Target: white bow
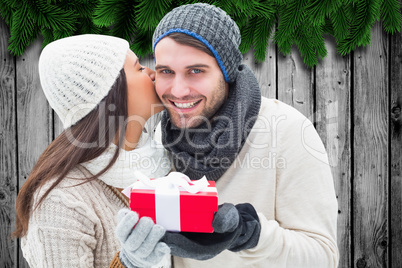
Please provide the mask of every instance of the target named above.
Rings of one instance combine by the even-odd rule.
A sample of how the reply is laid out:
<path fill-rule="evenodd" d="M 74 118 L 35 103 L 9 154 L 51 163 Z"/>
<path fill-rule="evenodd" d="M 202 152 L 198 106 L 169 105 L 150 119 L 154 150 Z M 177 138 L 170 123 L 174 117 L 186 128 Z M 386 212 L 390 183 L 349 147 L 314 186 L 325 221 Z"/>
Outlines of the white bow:
<path fill-rule="evenodd" d="M 134 174 L 137 179 L 137 181 L 124 189 L 122 193 L 129 197 L 132 189 L 172 189 L 183 190 L 193 194 L 204 190 L 210 185 L 206 177 L 204 176 L 200 179 L 196 181 L 191 181 L 189 177 L 182 173 L 178 172 L 172 172 L 169 174 L 167 176 L 155 179 L 151 179 L 146 176 L 141 172 L 136 170 Z"/>

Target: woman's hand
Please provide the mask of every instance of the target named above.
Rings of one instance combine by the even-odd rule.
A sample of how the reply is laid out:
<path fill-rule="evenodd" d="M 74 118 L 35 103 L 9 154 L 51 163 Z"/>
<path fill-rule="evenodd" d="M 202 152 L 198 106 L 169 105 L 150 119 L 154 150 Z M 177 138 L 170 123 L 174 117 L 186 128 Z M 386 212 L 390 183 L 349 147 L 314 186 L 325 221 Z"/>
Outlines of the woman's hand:
<path fill-rule="evenodd" d="M 162 260 L 163 256 L 170 253 L 169 247 L 164 243 L 159 241 L 165 233 L 165 229 L 161 226 L 154 223 L 151 218 L 145 217 L 139 218 L 137 213 L 125 208 L 118 211 L 118 224 L 115 231 L 116 235 L 120 241 L 121 245 L 121 250 L 119 256 L 120 260 L 125 266 L 130 268 L 135 267 L 149 267 L 157 264 Z"/>

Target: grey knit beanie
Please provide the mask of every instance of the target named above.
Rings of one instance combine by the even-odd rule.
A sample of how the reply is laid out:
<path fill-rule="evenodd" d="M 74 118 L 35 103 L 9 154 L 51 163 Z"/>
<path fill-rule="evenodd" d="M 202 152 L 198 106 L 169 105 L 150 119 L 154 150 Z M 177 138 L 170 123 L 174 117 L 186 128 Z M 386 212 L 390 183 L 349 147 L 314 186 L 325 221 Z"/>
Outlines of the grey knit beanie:
<path fill-rule="evenodd" d="M 84 34 L 65 38 L 57 40 L 47 45 L 43 50 L 39 59 L 39 75 L 42 88 L 47 99 L 50 105 L 59 116 L 65 129 L 75 124 L 93 110 L 109 92 L 123 67 L 129 47 L 128 42 L 123 39 L 110 36 L 90 34 Z"/>
<path fill-rule="evenodd" d="M 207 46 L 213 53 L 224 76 L 226 82 L 233 82 L 237 79 L 238 67 L 241 63 L 242 59 L 242 55 L 239 49 L 241 38 L 240 32 L 236 23 L 221 9 L 215 6 L 203 3 L 197 3 L 180 6 L 174 9 L 164 16 L 157 26 L 153 35 L 153 51 L 155 51 L 155 46 L 161 39 L 171 33 L 177 32 L 187 34 L 199 40 Z"/>

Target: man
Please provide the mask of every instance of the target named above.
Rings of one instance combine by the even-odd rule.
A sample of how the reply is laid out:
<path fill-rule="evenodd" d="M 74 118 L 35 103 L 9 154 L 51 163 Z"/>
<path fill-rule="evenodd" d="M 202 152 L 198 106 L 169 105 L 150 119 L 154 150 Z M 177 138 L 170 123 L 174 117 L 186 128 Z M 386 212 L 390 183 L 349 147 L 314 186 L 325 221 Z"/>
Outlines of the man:
<path fill-rule="evenodd" d="M 258 83 L 252 71 L 246 66 L 241 64 L 242 56 L 238 48 L 241 38 L 237 25 L 223 10 L 207 4 L 192 4 L 178 7 L 166 15 L 159 23 L 154 33 L 153 44 L 156 66 L 156 91 L 167 109 L 162 118 L 161 128 L 163 144 L 171 153 L 176 170 L 185 173 L 192 179 L 199 179 L 204 175 L 210 180 L 216 181 L 220 205 L 213 222 L 214 234 L 167 232 L 163 240 L 169 245 L 174 256 L 174 267 L 321 267 L 337 267 L 339 257 L 336 241 L 337 204 L 331 172 L 323 144 L 310 121 L 293 108 L 279 101 L 261 97 Z"/>

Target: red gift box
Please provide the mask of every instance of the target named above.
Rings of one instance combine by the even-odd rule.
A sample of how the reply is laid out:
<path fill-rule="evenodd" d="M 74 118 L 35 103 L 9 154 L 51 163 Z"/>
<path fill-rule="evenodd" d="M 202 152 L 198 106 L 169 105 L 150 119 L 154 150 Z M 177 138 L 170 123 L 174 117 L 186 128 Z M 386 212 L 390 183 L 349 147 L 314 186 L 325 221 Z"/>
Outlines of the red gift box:
<path fill-rule="evenodd" d="M 191 193 L 187 191 L 182 187 L 171 188 L 167 191 L 162 191 L 151 189 L 132 188 L 130 195 L 130 209 L 137 212 L 140 217 L 146 216 L 152 218 L 154 222 L 161 225 L 170 231 L 193 232 L 213 233 L 212 223 L 214 215 L 218 208 L 218 195 L 214 181 L 208 181 L 209 185 L 197 193 Z M 189 184 L 197 183 L 197 181 L 190 181 Z"/>

